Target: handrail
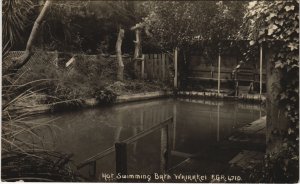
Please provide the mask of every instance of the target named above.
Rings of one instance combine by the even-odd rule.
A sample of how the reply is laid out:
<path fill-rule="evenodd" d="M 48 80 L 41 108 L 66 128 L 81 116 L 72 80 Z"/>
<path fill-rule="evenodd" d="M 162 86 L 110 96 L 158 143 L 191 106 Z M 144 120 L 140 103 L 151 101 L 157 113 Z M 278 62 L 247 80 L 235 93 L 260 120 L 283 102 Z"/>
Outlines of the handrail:
<path fill-rule="evenodd" d="M 158 124 L 153 126 L 150 128 L 137 134 L 136 135 L 129 138 L 121 142 L 129 144 L 136 141 L 141 138 L 159 129 L 160 129 L 166 125 L 172 122 L 173 122 L 173 117 L 169 117 L 161 123 Z M 80 169 L 85 166 L 102 158 L 111 153 L 115 151 L 115 146 L 113 146 L 109 148 L 100 153 L 97 154 L 87 159 L 79 164 L 78 163 L 77 169 Z"/>

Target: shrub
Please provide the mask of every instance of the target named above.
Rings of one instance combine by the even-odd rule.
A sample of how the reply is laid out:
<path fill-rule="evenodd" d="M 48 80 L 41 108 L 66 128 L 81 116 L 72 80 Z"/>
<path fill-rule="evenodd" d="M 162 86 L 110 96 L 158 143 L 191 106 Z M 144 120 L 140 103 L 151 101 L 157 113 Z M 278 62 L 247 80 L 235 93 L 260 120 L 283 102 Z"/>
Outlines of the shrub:
<path fill-rule="evenodd" d="M 102 89 L 104 90 L 97 90 L 94 95 L 99 104 L 111 104 L 116 101 L 117 96 L 112 90 L 106 89 Z"/>

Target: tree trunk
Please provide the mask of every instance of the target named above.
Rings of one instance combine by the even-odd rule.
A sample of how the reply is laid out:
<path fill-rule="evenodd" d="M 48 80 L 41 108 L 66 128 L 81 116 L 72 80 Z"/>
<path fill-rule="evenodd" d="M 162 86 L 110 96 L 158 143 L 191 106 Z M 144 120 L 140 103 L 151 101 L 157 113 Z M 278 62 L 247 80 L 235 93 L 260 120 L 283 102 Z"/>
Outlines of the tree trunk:
<path fill-rule="evenodd" d="M 136 36 L 136 40 L 134 41 L 135 45 L 135 49 L 134 56 L 135 59 L 139 57 L 140 53 L 141 40 L 140 31 L 141 30 L 137 29 L 135 31 Z"/>
<path fill-rule="evenodd" d="M 280 82 L 282 75 L 281 70 L 275 68 L 275 64 L 272 60 L 272 56 L 274 55 L 269 48 L 266 48 L 265 54 L 264 61 L 267 65 L 267 81 L 266 85 L 267 89 L 267 98 L 266 105 L 267 113 L 267 117 L 266 121 L 267 121 L 266 133 L 267 153 L 273 152 L 277 152 L 281 144 L 282 146 L 283 136 L 284 132 L 286 132 L 288 125 L 288 121 L 284 114 L 284 107 L 280 107 L 278 103 L 278 96 L 282 88 Z"/>
<path fill-rule="evenodd" d="M 139 69 L 138 71 L 138 59 L 140 55 L 141 40 L 141 36 L 140 33 L 141 33 L 139 29 L 135 29 L 136 39 L 134 42 L 135 44 L 134 60 L 134 67 L 135 75 L 138 76 L 139 76 L 138 73 Z"/>
<path fill-rule="evenodd" d="M 124 76 L 123 72 L 124 74 L 124 65 L 122 59 L 122 52 L 121 50 L 122 42 L 124 35 L 124 29 L 122 29 L 120 28 L 117 41 L 116 44 L 116 52 L 118 64 L 118 68 L 117 77 L 118 80 L 123 81 Z"/>
<path fill-rule="evenodd" d="M 32 47 L 37 38 L 38 35 L 41 27 L 40 25 L 41 25 L 45 18 L 45 16 L 49 10 L 50 7 L 53 1 L 54 0 L 47 0 L 44 5 L 34 24 L 29 38 L 27 42 L 26 49 L 24 54 L 18 58 L 15 59 L 11 65 L 10 63 L 6 71 L 7 72 L 12 72 L 19 69 L 20 68 L 27 63 L 30 58 L 33 54 Z"/>

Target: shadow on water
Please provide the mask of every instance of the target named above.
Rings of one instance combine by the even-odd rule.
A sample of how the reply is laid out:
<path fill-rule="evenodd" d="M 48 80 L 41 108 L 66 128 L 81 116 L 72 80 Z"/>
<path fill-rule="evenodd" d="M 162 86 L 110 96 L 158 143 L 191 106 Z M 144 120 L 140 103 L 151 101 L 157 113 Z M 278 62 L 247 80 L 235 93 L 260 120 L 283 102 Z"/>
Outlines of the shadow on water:
<path fill-rule="evenodd" d="M 72 153 L 76 154 L 73 161 L 77 164 L 94 155 L 104 150 L 113 146 L 117 142 L 122 141 L 154 126 L 173 116 L 173 122 L 168 130 L 168 134 L 171 138 L 169 145 L 171 151 L 168 168 L 171 168 L 177 165 L 187 158 L 196 155 L 205 155 L 205 159 L 215 160 L 220 164 L 224 164 L 222 158 L 216 158 L 214 152 L 219 145 L 220 141 L 225 140 L 240 127 L 258 119 L 265 115 L 264 108 L 260 106 L 233 102 L 223 101 L 180 99 L 162 99 L 147 101 L 116 105 L 111 107 L 103 108 L 88 109 L 80 111 L 45 116 L 39 118 L 42 119 L 61 117 L 56 121 L 56 125 L 60 127 L 61 131 L 55 131 L 54 142 L 55 140 L 54 150 Z M 164 135 L 160 129 L 127 146 L 128 164 L 128 173 L 141 174 L 151 174 L 162 170 L 162 152 Z M 96 177 L 102 181 L 106 181 L 100 176 L 104 173 L 115 173 L 115 152 L 114 152 L 96 162 Z M 81 172 L 88 173 L 88 168 L 84 168 Z M 49 136 L 47 132 L 43 132 L 45 137 Z M 231 153 L 224 153 L 224 158 Z"/>

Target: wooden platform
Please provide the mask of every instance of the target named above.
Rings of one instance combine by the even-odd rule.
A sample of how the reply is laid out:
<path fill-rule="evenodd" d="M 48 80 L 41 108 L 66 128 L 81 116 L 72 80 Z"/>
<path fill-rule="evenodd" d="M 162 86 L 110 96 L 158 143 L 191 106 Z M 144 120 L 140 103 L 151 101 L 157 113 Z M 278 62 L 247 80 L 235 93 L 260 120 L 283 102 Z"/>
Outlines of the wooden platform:
<path fill-rule="evenodd" d="M 243 168 L 247 168 L 250 165 L 255 163 L 259 163 L 264 157 L 264 152 L 252 151 L 247 150 L 243 150 L 231 160 L 230 159 L 229 163 L 231 166 L 235 166 Z"/>
<path fill-rule="evenodd" d="M 248 177 L 242 171 L 249 166 L 262 161 L 264 157 L 265 151 L 265 139 L 266 117 L 263 117 L 242 127 L 233 135 L 228 140 L 224 140 L 220 142 L 216 145 L 211 145 L 200 153 L 194 154 L 191 158 L 186 158 L 181 162 L 174 166 L 169 171 L 169 173 L 183 173 L 191 174 L 195 173 L 202 174 L 208 174 L 206 175 L 215 174 L 234 175 L 241 176 L 245 182 Z M 211 179 L 204 182 L 213 182 Z"/>
<path fill-rule="evenodd" d="M 266 116 L 263 117 L 238 129 L 238 131 L 231 136 L 229 138 L 230 141 L 243 142 L 250 142 L 256 144 L 265 144 L 266 138 L 265 139 L 266 123 Z"/>

